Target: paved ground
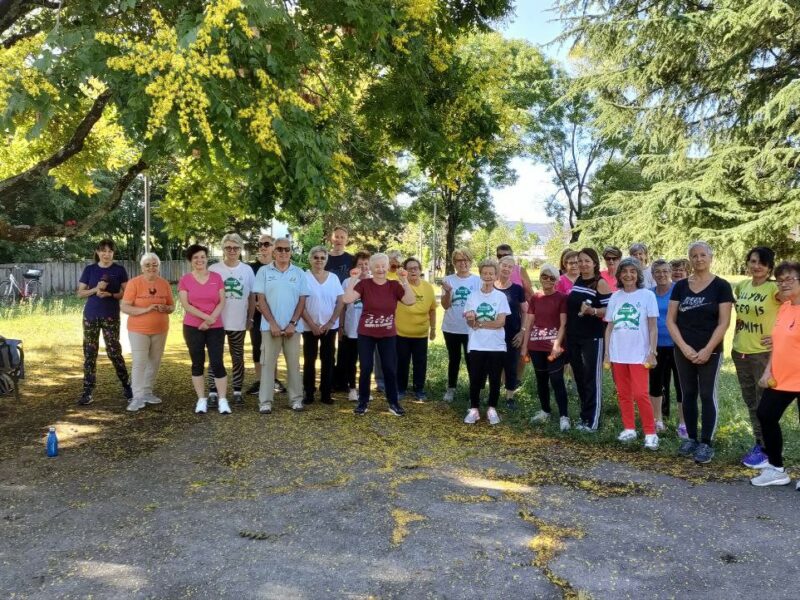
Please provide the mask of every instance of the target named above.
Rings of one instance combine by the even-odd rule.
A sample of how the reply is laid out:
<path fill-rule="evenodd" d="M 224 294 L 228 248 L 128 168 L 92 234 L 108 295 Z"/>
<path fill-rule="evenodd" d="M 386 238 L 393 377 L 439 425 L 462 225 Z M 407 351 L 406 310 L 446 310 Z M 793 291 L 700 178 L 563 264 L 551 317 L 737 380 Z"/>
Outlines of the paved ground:
<path fill-rule="evenodd" d="M 757 490 L 746 483 L 744 470 L 723 470 L 720 481 L 705 481 L 708 471 L 670 457 L 657 457 L 514 432 L 510 427 L 464 426 L 450 408 L 440 404 L 410 405 L 408 419 L 391 417 L 378 402 L 365 418 L 356 419 L 343 399 L 334 407 L 315 405 L 299 415 L 284 408 L 267 417 L 256 414 L 253 403 L 226 418 L 215 414 L 195 418 L 186 405 L 163 405 L 129 418 L 114 399 L 101 400 L 90 409 L 71 408 L 58 414 L 63 455 L 47 460 L 41 439 L 4 447 L 0 469 L 0 589 L 11 598 L 168 598 L 201 597 L 248 598 L 795 598 L 800 524 L 796 518 L 800 494 L 790 487 Z M 30 424 L 20 412 L 0 408 L 5 432 Z M 38 426 L 54 420 L 45 414 Z"/>

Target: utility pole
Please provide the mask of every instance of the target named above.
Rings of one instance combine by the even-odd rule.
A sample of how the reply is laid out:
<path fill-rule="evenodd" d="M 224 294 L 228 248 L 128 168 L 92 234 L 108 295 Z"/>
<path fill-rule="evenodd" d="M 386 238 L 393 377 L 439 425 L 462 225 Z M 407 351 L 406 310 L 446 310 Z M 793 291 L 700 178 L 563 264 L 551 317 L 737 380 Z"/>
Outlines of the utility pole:
<path fill-rule="evenodd" d="M 149 178 L 146 172 L 143 177 L 144 189 L 145 232 L 145 252 L 148 253 L 151 251 L 150 237 L 151 227 L 151 212 L 150 201 Z"/>

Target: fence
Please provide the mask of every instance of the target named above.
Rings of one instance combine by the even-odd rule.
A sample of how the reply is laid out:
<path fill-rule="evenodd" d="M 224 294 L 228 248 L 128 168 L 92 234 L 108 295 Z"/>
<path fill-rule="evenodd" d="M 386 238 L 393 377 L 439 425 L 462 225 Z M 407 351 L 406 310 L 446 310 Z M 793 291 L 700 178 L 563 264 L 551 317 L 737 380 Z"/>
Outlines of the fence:
<path fill-rule="evenodd" d="M 8 272 L 13 269 L 15 277 L 22 283 L 22 273 L 29 269 L 42 269 L 41 290 L 43 295 L 47 296 L 74 292 L 77 288 L 80 276 L 85 266 L 92 263 L 89 261 L 73 263 L 28 263 L 6 264 L 0 265 L 0 278 L 5 279 Z M 189 263 L 184 260 L 174 260 L 161 262 L 161 276 L 172 283 L 176 283 L 182 275 L 188 272 L 190 267 Z M 123 266 L 131 278 L 142 272 L 138 261 L 122 260 L 117 262 Z"/>

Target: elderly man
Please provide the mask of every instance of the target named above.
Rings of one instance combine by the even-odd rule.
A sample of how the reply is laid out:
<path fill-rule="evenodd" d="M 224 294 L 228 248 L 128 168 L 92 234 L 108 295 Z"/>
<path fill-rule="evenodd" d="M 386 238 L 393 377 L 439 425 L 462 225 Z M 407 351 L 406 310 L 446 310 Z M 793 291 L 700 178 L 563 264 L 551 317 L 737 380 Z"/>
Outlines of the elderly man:
<path fill-rule="evenodd" d="M 303 270 L 291 263 L 291 247 L 288 238 L 280 238 L 274 241 L 273 252 L 274 262 L 261 267 L 256 276 L 254 291 L 257 295 L 257 307 L 262 316 L 261 328 L 262 332 L 261 362 L 262 368 L 261 381 L 274 381 L 277 356 L 283 351 L 287 367 L 289 401 L 292 409 L 296 411 L 303 411 L 303 390 L 300 372 L 300 335 L 302 328 L 300 318 L 305 307 L 306 298 L 309 294 L 307 279 Z M 261 385 L 259 391 L 259 405 L 261 414 L 271 414 L 274 391 L 273 386 Z"/>

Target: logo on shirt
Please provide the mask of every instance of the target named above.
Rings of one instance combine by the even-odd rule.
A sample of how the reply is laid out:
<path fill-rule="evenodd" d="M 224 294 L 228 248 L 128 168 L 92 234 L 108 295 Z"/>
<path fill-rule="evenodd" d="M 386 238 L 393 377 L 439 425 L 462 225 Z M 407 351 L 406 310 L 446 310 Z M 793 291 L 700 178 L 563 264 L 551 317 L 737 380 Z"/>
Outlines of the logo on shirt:
<path fill-rule="evenodd" d="M 557 339 L 558 335 L 558 328 L 539 328 L 534 326 L 531 330 L 530 337 L 530 341 L 548 341 Z"/>
<path fill-rule="evenodd" d="M 693 297 L 687 297 L 682 300 L 678 310 L 681 312 L 685 312 L 706 306 L 712 304 L 705 301 L 705 297 L 691 296 Z"/>
<path fill-rule="evenodd" d="M 465 304 L 471 293 L 470 289 L 466 287 L 461 286 L 453 291 L 453 295 L 451 305 L 459 307 L 463 307 Z"/>
<path fill-rule="evenodd" d="M 372 329 L 377 329 L 381 328 L 390 329 L 394 326 L 394 314 L 379 316 L 370 313 L 365 316 L 363 324 L 365 328 Z"/>
<path fill-rule="evenodd" d="M 627 329 L 639 329 L 640 319 L 640 313 L 638 309 L 629 303 L 625 302 L 615 314 L 613 322 L 615 326 L 621 326 Z"/>
<path fill-rule="evenodd" d="M 233 299 L 240 299 L 244 296 L 243 284 L 237 279 L 233 277 L 230 277 L 225 280 L 224 285 L 224 289 L 226 298 Z"/>
<path fill-rule="evenodd" d="M 476 309 L 476 320 L 486 322 L 494 321 L 496 317 L 496 313 L 494 309 L 490 304 L 483 302 Z"/>

